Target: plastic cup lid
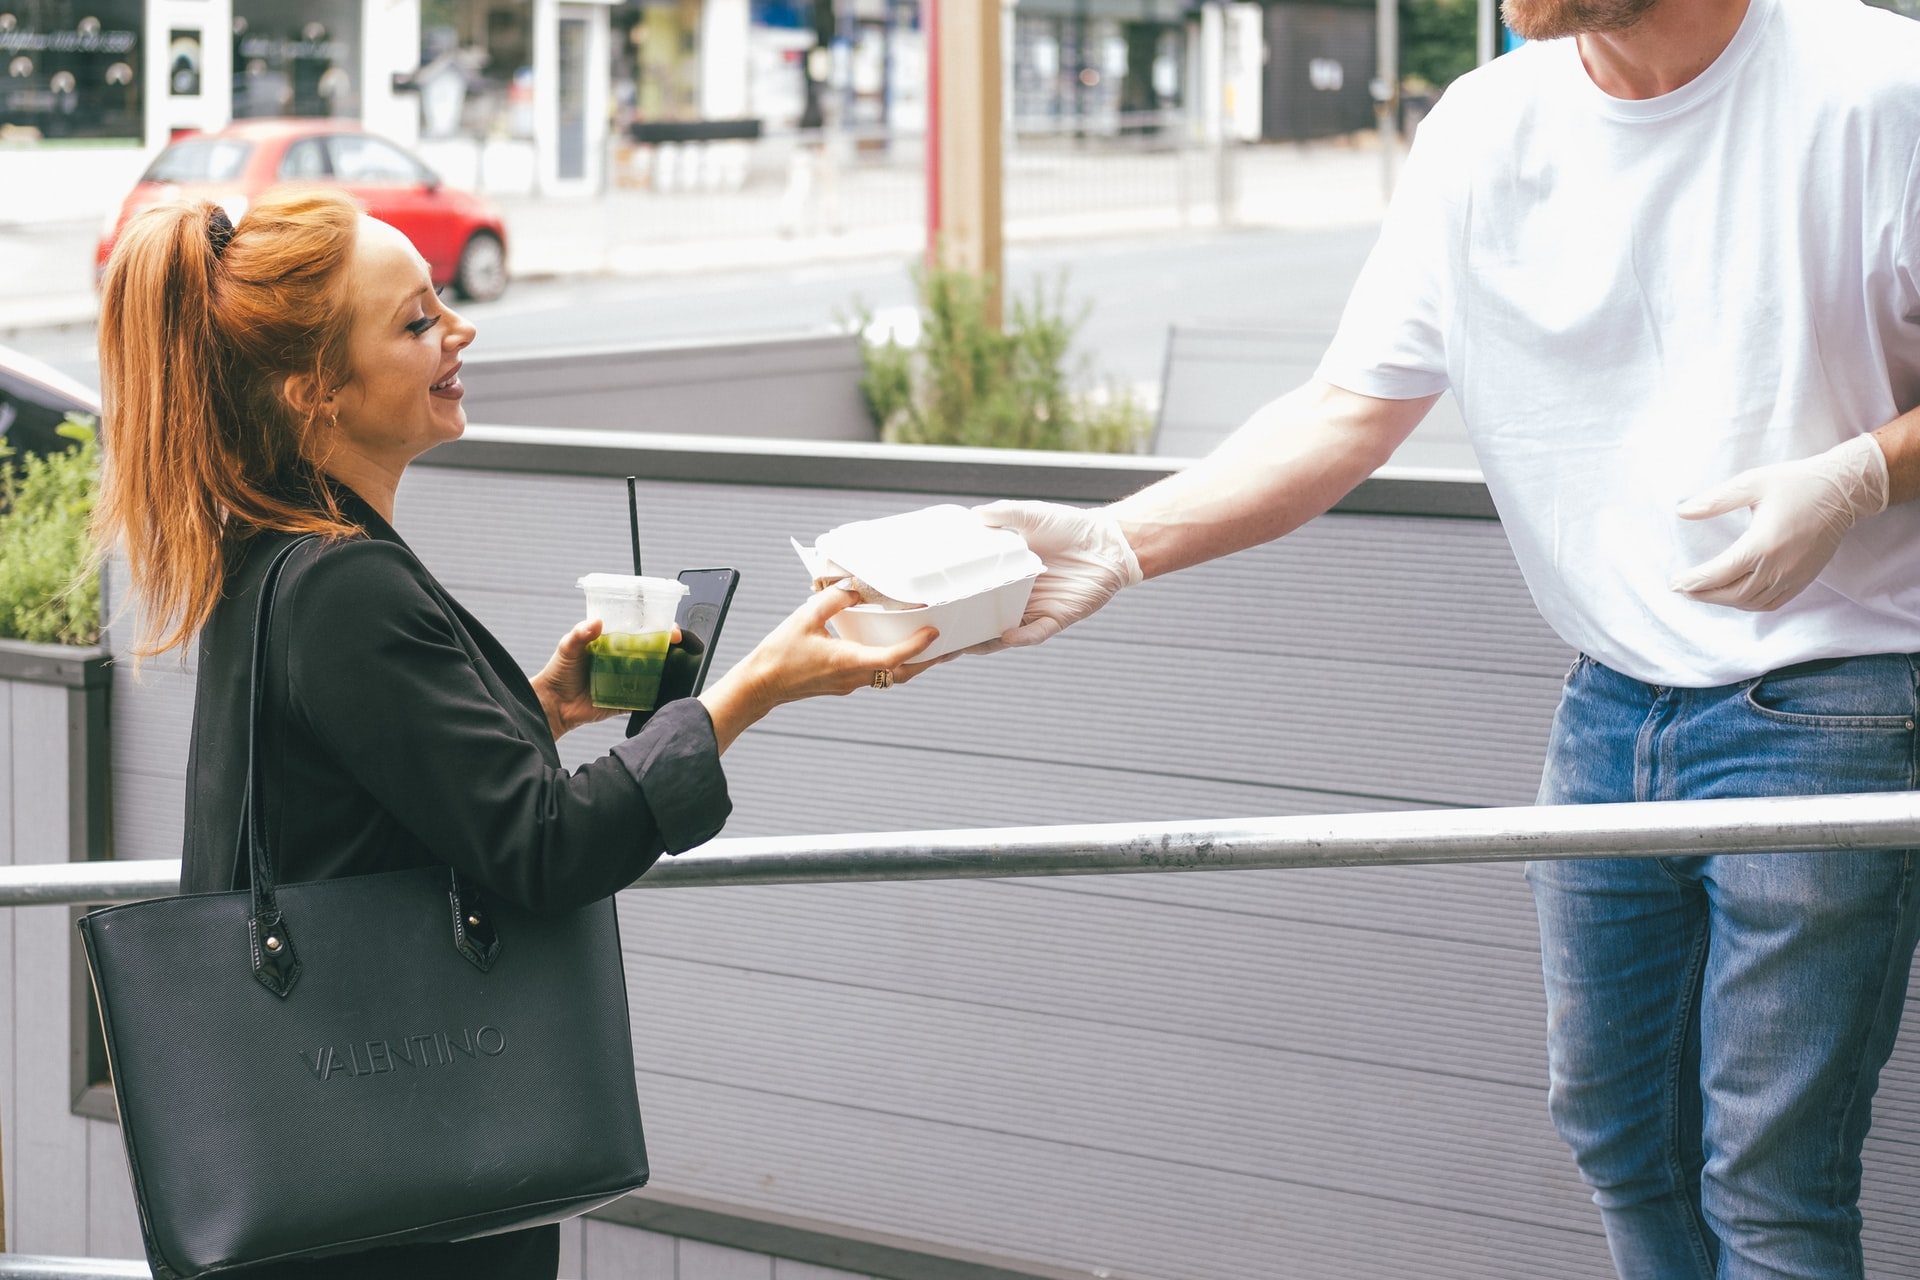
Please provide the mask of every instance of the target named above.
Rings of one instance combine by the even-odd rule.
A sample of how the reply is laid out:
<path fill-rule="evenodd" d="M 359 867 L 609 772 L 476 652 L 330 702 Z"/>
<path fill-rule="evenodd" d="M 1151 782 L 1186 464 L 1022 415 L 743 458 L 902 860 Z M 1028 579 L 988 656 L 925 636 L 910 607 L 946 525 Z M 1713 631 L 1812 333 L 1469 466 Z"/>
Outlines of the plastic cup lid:
<path fill-rule="evenodd" d="M 678 597 L 688 595 L 691 589 L 686 584 L 673 579 L 606 573 L 590 573 L 579 578 L 575 584 L 579 588 L 596 596 L 627 598 L 664 595 Z"/>

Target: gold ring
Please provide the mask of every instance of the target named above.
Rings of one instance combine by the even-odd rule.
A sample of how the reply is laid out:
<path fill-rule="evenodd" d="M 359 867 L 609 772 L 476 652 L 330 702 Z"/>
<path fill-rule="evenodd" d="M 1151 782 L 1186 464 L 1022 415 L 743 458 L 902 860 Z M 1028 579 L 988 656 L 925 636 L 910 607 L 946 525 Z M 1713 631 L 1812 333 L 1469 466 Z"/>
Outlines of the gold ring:
<path fill-rule="evenodd" d="M 886 669 L 875 669 L 870 680 L 870 687 L 876 689 L 886 689 L 892 687 L 894 681 L 894 677 L 891 671 Z"/>

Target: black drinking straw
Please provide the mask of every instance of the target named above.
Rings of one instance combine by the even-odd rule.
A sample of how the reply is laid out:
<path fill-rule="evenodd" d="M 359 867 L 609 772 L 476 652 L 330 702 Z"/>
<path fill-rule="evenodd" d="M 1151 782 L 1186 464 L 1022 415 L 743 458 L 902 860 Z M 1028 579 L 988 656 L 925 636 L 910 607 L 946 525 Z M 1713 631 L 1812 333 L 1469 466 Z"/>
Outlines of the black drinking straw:
<path fill-rule="evenodd" d="M 636 477 L 631 475 L 626 478 L 629 501 L 630 527 L 633 564 L 633 572 L 637 577 L 643 574 L 640 534 L 637 507 Z"/>

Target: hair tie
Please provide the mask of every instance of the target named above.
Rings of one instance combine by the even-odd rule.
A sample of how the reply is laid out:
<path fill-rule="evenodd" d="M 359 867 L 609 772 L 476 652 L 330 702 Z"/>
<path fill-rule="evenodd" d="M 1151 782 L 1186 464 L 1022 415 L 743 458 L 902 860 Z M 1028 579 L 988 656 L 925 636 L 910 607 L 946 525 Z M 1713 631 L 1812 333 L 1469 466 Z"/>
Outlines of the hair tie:
<path fill-rule="evenodd" d="M 227 212 L 217 205 L 209 213 L 207 219 L 207 233 L 214 257 L 219 261 L 235 233 L 235 228 Z"/>

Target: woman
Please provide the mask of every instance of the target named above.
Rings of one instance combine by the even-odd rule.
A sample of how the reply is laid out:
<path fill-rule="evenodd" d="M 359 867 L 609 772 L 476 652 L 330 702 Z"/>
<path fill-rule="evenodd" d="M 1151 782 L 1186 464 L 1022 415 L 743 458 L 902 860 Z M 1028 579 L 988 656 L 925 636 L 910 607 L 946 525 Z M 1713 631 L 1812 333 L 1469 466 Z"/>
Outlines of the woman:
<path fill-rule="evenodd" d="M 264 724 L 269 819 L 280 877 L 289 882 L 447 863 L 529 910 L 563 911 L 608 895 L 640 876 L 659 855 L 700 844 L 718 832 L 730 809 L 718 756 L 741 732 L 782 702 L 861 688 L 926 648 L 932 630 L 887 650 L 832 638 L 824 623 L 855 597 L 835 588 L 813 597 L 704 694 L 664 706 L 639 734 L 571 775 L 561 767 L 553 739 L 608 714 L 590 704 L 587 647 L 600 623 L 576 625 L 530 681 L 498 642 L 432 578 L 391 527 L 396 487 L 410 460 L 464 431 L 459 361 L 475 330 L 436 296 L 422 258 L 402 236 L 336 193 L 308 192 L 265 198 L 234 227 L 213 204 L 164 207 L 136 218 L 119 242 L 104 279 L 100 333 L 107 462 L 96 522 L 100 546 L 123 545 L 142 619 L 136 653 L 155 654 L 197 639 L 199 674 L 190 762 L 183 892 L 244 888 L 249 871 L 235 853 L 244 772 L 252 618 L 268 560 L 297 535 L 322 534 L 293 553 L 276 591 Z M 251 1277 L 555 1277 L 558 1228 L 548 1227 L 455 1244 L 416 1246 L 233 1274 Z"/>

